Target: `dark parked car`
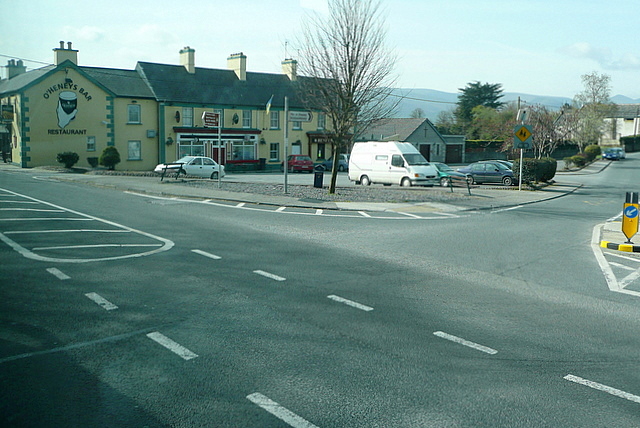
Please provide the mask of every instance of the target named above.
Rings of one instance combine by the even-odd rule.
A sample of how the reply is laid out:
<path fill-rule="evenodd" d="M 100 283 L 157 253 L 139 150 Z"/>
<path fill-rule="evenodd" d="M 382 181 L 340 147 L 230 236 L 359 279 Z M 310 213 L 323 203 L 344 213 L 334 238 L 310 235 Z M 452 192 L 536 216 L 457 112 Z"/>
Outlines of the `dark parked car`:
<path fill-rule="evenodd" d="M 296 154 L 297 155 L 289 155 L 287 159 L 288 171 L 291 172 L 297 171 L 299 172 L 306 171 L 312 174 L 314 167 L 313 162 L 309 156 Z M 281 165 L 281 171 L 284 171 L 284 161 Z"/>
<path fill-rule="evenodd" d="M 470 164 L 466 167 L 460 168 L 457 171 L 471 177 L 476 184 L 487 183 L 501 183 L 507 186 L 513 185 L 515 181 L 513 171 L 501 162 L 493 161 L 481 161 Z"/>
<path fill-rule="evenodd" d="M 440 185 L 446 187 L 450 185 L 452 179 L 467 180 L 471 185 L 472 183 L 471 178 L 465 174 L 456 171 L 448 165 L 443 163 L 436 162 L 432 162 L 438 173 Z"/>
<path fill-rule="evenodd" d="M 338 161 L 338 171 L 341 172 L 348 171 L 349 161 L 349 155 L 345 154 L 340 154 Z M 318 166 L 320 166 L 327 171 L 331 171 L 333 164 L 333 158 L 332 156 L 327 159 L 319 162 Z"/>

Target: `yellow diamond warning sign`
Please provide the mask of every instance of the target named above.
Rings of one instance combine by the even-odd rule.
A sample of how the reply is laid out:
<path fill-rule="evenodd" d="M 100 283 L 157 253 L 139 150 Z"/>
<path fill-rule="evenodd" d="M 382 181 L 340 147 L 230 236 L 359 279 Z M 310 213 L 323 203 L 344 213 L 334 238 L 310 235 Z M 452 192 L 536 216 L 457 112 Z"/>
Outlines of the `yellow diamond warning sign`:
<path fill-rule="evenodd" d="M 531 149 L 532 146 L 531 141 L 532 133 L 530 127 L 527 125 L 517 125 L 514 130 L 514 147 L 521 149 Z"/>

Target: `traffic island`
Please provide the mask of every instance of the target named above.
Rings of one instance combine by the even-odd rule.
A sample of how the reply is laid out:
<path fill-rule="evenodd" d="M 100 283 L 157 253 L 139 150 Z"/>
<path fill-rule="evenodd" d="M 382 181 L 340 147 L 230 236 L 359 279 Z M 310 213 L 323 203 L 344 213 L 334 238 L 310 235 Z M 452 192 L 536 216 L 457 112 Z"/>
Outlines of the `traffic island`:
<path fill-rule="evenodd" d="M 617 244 L 612 242 L 606 241 L 601 241 L 600 247 L 618 251 L 629 252 L 640 252 L 640 246 L 626 243 L 624 244 Z"/>

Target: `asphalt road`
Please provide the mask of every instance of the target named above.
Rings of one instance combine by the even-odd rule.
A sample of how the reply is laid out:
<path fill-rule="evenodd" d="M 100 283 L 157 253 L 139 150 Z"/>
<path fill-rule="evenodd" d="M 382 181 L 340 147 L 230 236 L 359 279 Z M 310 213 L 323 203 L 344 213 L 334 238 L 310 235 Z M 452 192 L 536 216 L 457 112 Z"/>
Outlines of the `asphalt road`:
<path fill-rule="evenodd" d="M 573 177 L 586 185 L 577 192 L 562 198 L 512 209 L 417 221 L 352 217 L 300 216 L 137 196 L 120 191 L 34 178 L 27 174 L 0 173 L 0 248 L 2 284 L 0 292 L 0 419 L 5 426 L 18 426 L 417 427 L 567 427 L 601 426 L 634 427 L 640 425 L 640 379 L 637 373 L 640 319 L 636 296 L 610 292 L 590 244 L 593 227 L 620 213 L 625 191 L 635 191 L 639 158 L 633 156 L 595 175 Z"/>

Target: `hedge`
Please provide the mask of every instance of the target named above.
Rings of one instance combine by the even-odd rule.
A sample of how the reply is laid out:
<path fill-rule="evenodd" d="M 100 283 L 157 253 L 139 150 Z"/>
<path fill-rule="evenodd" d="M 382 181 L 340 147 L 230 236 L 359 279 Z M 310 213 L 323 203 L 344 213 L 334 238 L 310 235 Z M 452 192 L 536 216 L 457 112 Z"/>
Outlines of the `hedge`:
<path fill-rule="evenodd" d="M 554 158 L 545 158 L 538 159 L 530 158 L 524 158 L 522 166 L 522 181 L 526 183 L 529 182 L 547 182 L 553 179 L 557 170 L 557 162 Z M 516 180 L 519 180 L 520 167 L 520 163 L 519 159 L 516 159 L 513 164 L 513 170 Z"/>

